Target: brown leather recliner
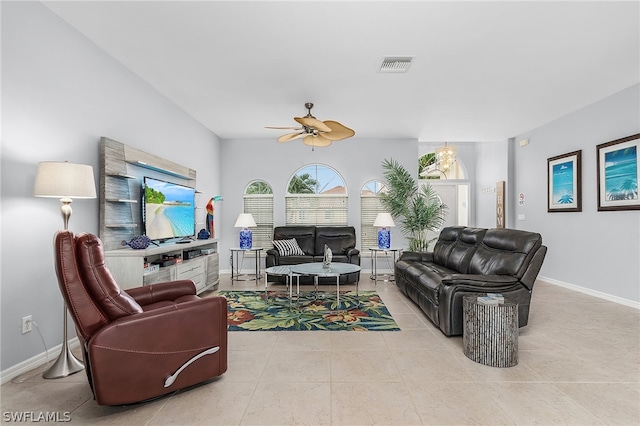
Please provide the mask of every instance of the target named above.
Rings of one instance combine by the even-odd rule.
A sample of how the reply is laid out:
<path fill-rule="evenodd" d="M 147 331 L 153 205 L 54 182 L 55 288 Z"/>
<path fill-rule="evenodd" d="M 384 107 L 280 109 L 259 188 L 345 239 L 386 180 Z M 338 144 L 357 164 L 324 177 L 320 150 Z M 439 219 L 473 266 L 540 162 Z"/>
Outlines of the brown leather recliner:
<path fill-rule="evenodd" d="M 122 291 L 105 265 L 102 243 L 97 236 L 85 233 L 74 236 L 70 231 L 59 231 L 55 236 L 54 245 L 57 277 L 62 294 L 76 326 L 78 337 L 82 344 L 86 373 L 96 401 L 99 405 L 123 405 L 147 400 L 196 384 L 223 374 L 227 368 L 227 303 L 224 297 L 199 298 L 196 294 L 194 282 L 187 280 L 162 283 Z"/>

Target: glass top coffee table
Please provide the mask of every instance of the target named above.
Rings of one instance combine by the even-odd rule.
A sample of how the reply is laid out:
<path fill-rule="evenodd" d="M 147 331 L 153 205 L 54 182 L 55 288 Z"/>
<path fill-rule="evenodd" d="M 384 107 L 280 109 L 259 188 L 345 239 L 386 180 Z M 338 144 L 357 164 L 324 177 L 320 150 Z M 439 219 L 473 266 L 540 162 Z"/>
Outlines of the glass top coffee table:
<path fill-rule="evenodd" d="M 327 268 L 320 262 L 314 262 L 312 263 L 306 263 L 290 266 L 290 270 L 292 274 L 313 276 L 314 280 L 314 285 L 317 291 L 319 277 L 336 277 L 336 287 L 337 305 L 340 306 L 340 276 L 346 274 L 358 272 L 362 269 L 360 266 L 348 263 L 332 262 Z M 358 295 L 358 282 L 356 282 L 356 298 Z"/>
<path fill-rule="evenodd" d="M 290 265 L 279 265 L 266 268 L 264 276 L 265 282 L 265 297 L 268 301 L 268 283 L 267 279 L 268 275 L 281 276 L 285 277 L 285 284 L 289 291 L 289 303 L 291 307 L 293 299 L 293 279 L 295 276 L 297 285 L 296 296 L 298 300 L 300 291 L 299 278 L 299 274 L 292 273 Z"/>

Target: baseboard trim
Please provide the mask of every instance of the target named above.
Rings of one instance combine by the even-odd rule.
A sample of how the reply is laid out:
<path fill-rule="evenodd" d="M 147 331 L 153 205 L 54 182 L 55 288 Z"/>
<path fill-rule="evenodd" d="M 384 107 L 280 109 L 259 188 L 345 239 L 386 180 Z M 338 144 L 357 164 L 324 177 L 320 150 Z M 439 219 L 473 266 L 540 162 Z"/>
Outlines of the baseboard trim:
<path fill-rule="evenodd" d="M 47 352 L 43 352 L 0 372 L 0 385 L 8 382 L 19 376 L 35 369 L 49 362 L 54 362 L 59 355 L 62 349 L 62 343 L 48 350 L 48 358 L 47 356 Z M 81 345 L 77 337 L 76 336 L 68 341 L 68 346 L 73 349 Z"/>
<path fill-rule="evenodd" d="M 626 306 L 640 310 L 640 302 L 638 302 L 631 300 L 612 295 L 599 291 L 586 288 L 551 278 L 538 275 L 538 280 L 543 281 L 546 283 L 569 289 L 602 299 Z"/>

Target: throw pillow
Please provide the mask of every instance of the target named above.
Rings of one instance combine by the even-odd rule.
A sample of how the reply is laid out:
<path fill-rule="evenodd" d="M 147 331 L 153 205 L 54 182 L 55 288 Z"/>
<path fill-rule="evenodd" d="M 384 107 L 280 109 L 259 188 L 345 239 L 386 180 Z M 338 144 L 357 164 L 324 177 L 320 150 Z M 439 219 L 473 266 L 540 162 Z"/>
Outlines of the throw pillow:
<path fill-rule="evenodd" d="M 283 240 L 274 240 L 273 243 L 274 246 L 278 251 L 281 256 L 304 256 L 305 254 L 299 246 L 296 239 L 294 237 L 293 239 Z"/>

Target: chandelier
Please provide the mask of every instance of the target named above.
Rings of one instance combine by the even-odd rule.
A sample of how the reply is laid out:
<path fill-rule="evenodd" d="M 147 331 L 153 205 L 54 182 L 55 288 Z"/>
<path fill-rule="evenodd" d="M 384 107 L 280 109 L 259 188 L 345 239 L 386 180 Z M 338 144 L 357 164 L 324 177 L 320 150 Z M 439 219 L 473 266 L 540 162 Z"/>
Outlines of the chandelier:
<path fill-rule="evenodd" d="M 453 145 L 449 145 L 445 142 L 443 146 L 436 148 L 435 153 L 436 161 L 438 169 L 445 173 L 449 171 L 451 167 L 456 161 L 457 148 Z"/>

